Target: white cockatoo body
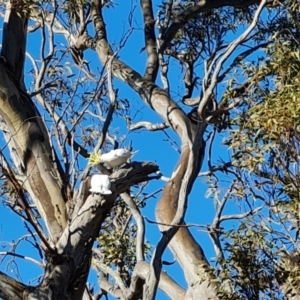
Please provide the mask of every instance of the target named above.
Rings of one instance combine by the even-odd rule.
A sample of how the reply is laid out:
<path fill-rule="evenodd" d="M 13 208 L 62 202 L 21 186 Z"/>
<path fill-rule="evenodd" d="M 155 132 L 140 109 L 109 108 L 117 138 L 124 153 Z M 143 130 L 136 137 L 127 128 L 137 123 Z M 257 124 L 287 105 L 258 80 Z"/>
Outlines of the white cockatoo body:
<path fill-rule="evenodd" d="M 122 165 L 126 163 L 128 159 L 129 159 L 137 153 L 139 151 L 132 152 L 126 149 L 114 149 L 116 150 L 111 150 L 110 152 L 103 154 L 100 157 L 100 162 L 104 163 L 110 168 L 114 168 Z"/>
<path fill-rule="evenodd" d="M 108 175 L 98 174 L 96 174 L 91 177 L 91 187 L 89 191 L 93 193 L 99 193 L 105 195 L 112 194 L 111 189 L 110 191 L 111 185 L 110 179 Z"/>

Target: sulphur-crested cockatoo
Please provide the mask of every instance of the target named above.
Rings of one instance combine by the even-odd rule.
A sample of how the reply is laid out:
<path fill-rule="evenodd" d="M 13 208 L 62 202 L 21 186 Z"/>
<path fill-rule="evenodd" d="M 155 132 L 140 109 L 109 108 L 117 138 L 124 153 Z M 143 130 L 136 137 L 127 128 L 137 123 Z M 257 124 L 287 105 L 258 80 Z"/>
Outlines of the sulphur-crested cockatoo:
<path fill-rule="evenodd" d="M 120 166 L 125 163 L 126 163 L 128 159 L 129 159 L 139 151 L 132 152 L 126 149 L 114 149 L 116 150 L 111 150 L 110 152 L 103 154 L 100 157 L 100 162 L 104 163 L 110 168 L 114 168 Z"/>
<path fill-rule="evenodd" d="M 91 177 L 91 187 L 89 191 L 93 193 L 99 193 L 105 195 L 112 194 L 111 189 L 110 191 L 111 185 L 110 179 L 108 175 L 96 174 Z"/>

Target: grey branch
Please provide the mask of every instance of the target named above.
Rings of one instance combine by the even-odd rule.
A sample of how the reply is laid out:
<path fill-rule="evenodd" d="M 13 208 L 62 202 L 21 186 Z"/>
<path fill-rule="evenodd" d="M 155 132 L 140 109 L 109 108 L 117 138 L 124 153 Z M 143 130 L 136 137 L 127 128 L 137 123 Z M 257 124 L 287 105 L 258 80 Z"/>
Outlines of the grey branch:
<path fill-rule="evenodd" d="M 168 128 L 169 126 L 168 127 L 167 123 L 152 124 L 152 123 L 144 121 L 142 121 L 135 124 L 129 126 L 129 130 L 131 130 L 131 131 L 143 128 L 145 128 L 150 131 L 156 131 Z"/>
<path fill-rule="evenodd" d="M 118 286 L 113 286 L 107 279 L 103 272 L 99 273 L 100 280 L 99 283 L 102 289 L 106 291 L 113 296 L 118 299 L 124 300 L 135 299 L 141 299 L 137 297 L 141 295 L 140 290 L 142 286 L 148 275 L 150 266 L 147 262 L 143 261 L 139 261 L 136 265 L 133 272 L 131 285 L 126 289 L 123 285 L 122 289 Z M 170 299 L 183 300 L 185 297 L 185 290 L 176 283 L 167 273 L 162 271 L 160 274 L 159 289 L 163 291 Z M 108 273 L 112 276 L 111 270 L 103 269 L 104 272 L 109 271 Z"/>
<path fill-rule="evenodd" d="M 147 58 L 147 64 L 145 73 L 144 78 L 153 82 L 154 82 L 156 78 L 158 70 L 158 59 L 156 45 L 156 39 L 154 25 L 155 25 L 152 4 L 152 0 L 141 0 L 140 2 L 143 13 L 144 21 L 144 31 L 145 45 L 148 57 Z"/>
<path fill-rule="evenodd" d="M 44 268 L 44 265 L 38 261 L 30 257 L 24 255 L 18 254 L 14 252 L 0 252 L 0 257 L 1 255 L 3 256 L 7 256 L 7 255 L 16 257 L 21 258 L 28 261 L 33 263 L 42 268 Z"/>
<path fill-rule="evenodd" d="M 234 220 L 243 219 L 251 215 L 253 215 L 260 211 L 261 210 L 266 206 L 264 205 L 261 206 L 253 210 L 251 210 L 247 212 L 240 214 L 235 214 L 223 216 L 220 219 L 220 223 L 224 221 L 230 220 Z"/>
<path fill-rule="evenodd" d="M 145 225 L 144 220 L 137 205 L 128 193 L 122 193 L 120 195 L 124 202 L 128 205 L 133 216 L 136 222 L 137 226 L 136 248 L 136 253 L 137 261 L 143 261 L 144 259 L 144 243 L 145 229 Z"/>
<path fill-rule="evenodd" d="M 209 70 L 207 68 L 207 62 L 205 62 L 205 75 L 203 79 L 203 83 L 202 87 L 204 95 L 203 98 L 199 104 L 198 108 L 198 112 L 204 121 L 205 109 L 211 99 L 213 92 L 218 82 L 218 77 L 223 65 L 237 47 L 243 42 L 256 26 L 261 12 L 265 5 L 268 0 L 262 0 L 258 8 L 255 13 L 253 20 L 250 26 L 246 30 L 242 35 L 235 40 L 229 44 L 227 48 L 224 52 L 220 57 L 216 66 L 212 75 L 211 75 L 211 71 L 214 63 L 211 64 Z M 207 88 L 207 85 L 210 81 L 210 84 Z M 217 60 L 215 58 L 214 62 Z M 212 78 L 210 80 L 209 76 Z"/>
<path fill-rule="evenodd" d="M 212 166 L 208 171 L 200 172 L 198 175 L 198 177 L 203 177 L 208 176 L 212 174 L 217 171 L 226 171 L 226 169 L 232 166 L 232 163 L 230 162 L 228 162 L 223 165 L 219 166 Z"/>
<path fill-rule="evenodd" d="M 12 300 L 10 299 L 18 300 L 22 300 L 23 298 L 23 293 L 27 287 L 26 286 L 5 274 L 0 271 L 0 297 L 4 299 L 5 300 Z"/>

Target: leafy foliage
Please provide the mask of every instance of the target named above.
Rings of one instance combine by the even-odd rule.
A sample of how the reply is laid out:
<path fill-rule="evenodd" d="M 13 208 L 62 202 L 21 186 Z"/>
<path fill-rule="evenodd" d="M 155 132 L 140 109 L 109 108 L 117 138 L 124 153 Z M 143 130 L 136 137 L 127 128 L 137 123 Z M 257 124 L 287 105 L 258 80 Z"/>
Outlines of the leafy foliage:
<path fill-rule="evenodd" d="M 299 83 L 300 73 L 299 57 L 300 53 L 300 44 L 295 38 L 299 31 L 299 21 L 292 18 L 293 30 L 279 32 L 274 41 L 266 50 L 266 55 L 263 62 L 253 70 L 249 82 L 250 87 L 244 98 L 244 105 L 232 120 L 232 127 L 231 134 L 224 143 L 230 146 L 232 153 L 232 162 L 236 169 L 236 186 L 241 188 L 237 196 L 235 188 L 231 194 L 239 203 L 245 197 L 255 205 L 262 201 L 267 209 L 255 217 L 250 217 L 244 220 L 237 230 L 231 230 L 226 233 L 223 240 L 225 248 L 226 260 L 221 262 L 225 278 L 230 278 L 229 282 L 234 282 L 234 290 L 243 299 L 283 299 L 284 295 L 288 297 L 298 296 L 299 265 L 295 262 L 292 268 L 289 267 L 299 253 L 299 162 L 299 139 L 300 87 Z M 231 297 L 230 293 L 226 296 Z"/>

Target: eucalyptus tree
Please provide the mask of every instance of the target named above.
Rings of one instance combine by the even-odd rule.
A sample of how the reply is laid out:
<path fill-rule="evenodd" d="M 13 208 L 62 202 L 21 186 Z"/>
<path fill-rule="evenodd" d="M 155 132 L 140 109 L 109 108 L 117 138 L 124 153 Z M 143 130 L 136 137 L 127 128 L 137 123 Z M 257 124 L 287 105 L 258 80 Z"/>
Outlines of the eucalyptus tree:
<path fill-rule="evenodd" d="M 35 246 L 41 252 L 43 275 L 37 286 L 29 286 L 0 271 L 0 296 L 4 299 L 99 299 L 107 294 L 118 299 L 154 299 L 159 288 L 172 299 L 248 299 L 297 297 L 297 270 L 294 265 L 298 247 L 298 223 L 290 220 L 298 214 L 298 159 L 299 37 L 299 1 L 240 0 L 196 1 L 152 1 L 128 2 L 129 11 L 126 28 L 119 42 L 113 45 L 109 33 L 122 25 L 114 18 L 114 29 L 106 25 L 106 14 L 117 8 L 118 2 L 97 0 L 47 1 L 12 0 L 1 2 L 3 29 L 0 63 L 0 102 L 1 129 L 5 143 L 1 149 L 2 200 L 6 207 L 24 219 Z M 98 159 L 101 153 L 122 147 L 127 137 L 114 135 L 113 120 L 118 116 L 131 131 L 163 131 L 172 143 L 171 133 L 180 141 L 179 158 L 170 177 L 165 177 L 156 163 L 134 161 L 112 169 Z M 214 198 L 216 214 L 211 224 L 204 226 L 213 243 L 217 264 L 211 264 L 206 256 L 206 249 L 191 233 L 184 221 L 190 194 L 198 177 L 206 177 L 209 185 L 206 196 Z M 152 252 L 145 239 L 145 223 L 141 210 L 153 193 L 148 182 L 162 179 L 165 183 L 155 210 L 156 224 L 163 235 Z M 133 103 L 121 96 L 122 91 L 113 87 L 118 79 L 137 94 L 142 105 L 148 106 L 161 120 L 160 124 L 145 120 L 135 123 L 131 116 L 136 112 Z M 122 50 L 136 51 L 130 37 L 142 29 L 145 55 L 145 71 L 141 74 L 122 59 Z M 184 272 L 186 288 L 162 270 L 162 257 L 167 246 Z M 90 193 L 90 175 L 96 171 L 110 176 L 112 195 Z M 95 292 L 87 286 L 87 279 L 91 266 L 98 272 L 100 290 Z M 217 160 L 212 154 L 219 145 L 221 133 L 225 138 L 223 147 L 230 153 Z M 38 56 L 26 42 L 32 35 L 39 48 Z M 175 70 L 182 80 L 176 94 L 172 76 Z M 235 214 L 224 214 L 225 206 L 235 204 Z M 13 248 L 1 253 L 5 256 L 21 256 Z M 229 229 L 235 219 L 238 230 Z M 141 16 L 142 24 L 136 24 L 137 15 Z"/>

